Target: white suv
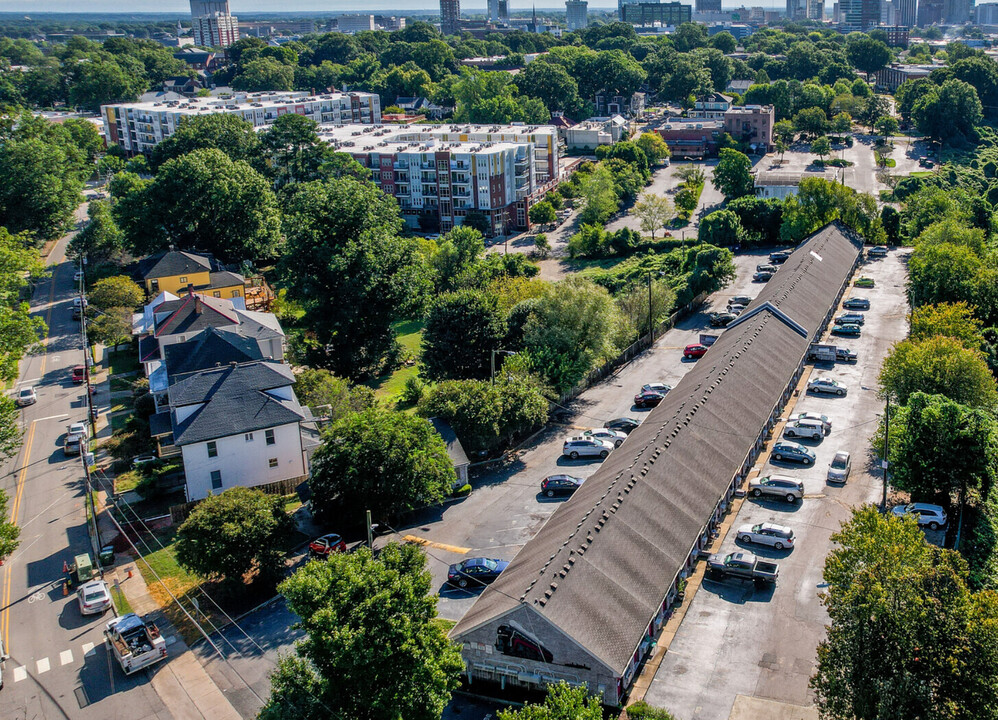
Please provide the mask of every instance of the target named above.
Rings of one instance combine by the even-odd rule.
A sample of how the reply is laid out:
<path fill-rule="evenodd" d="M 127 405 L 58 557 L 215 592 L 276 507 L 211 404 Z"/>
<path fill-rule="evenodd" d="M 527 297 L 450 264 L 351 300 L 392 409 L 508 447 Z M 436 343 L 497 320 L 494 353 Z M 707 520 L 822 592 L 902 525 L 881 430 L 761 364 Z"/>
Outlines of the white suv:
<path fill-rule="evenodd" d="M 940 506 L 932 504 L 922 503 L 911 503 L 901 506 L 897 506 L 892 509 L 892 514 L 896 517 L 911 517 L 915 519 L 920 526 L 927 526 L 932 530 L 937 530 L 941 527 L 947 525 L 947 516 L 945 510 Z"/>
<path fill-rule="evenodd" d="M 565 441 L 563 448 L 563 454 L 573 459 L 585 456 L 594 457 L 606 458 L 614 448 L 613 444 L 609 442 L 595 438 L 584 436 L 576 436 Z"/>
<path fill-rule="evenodd" d="M 784 431 L 784 436 L 788 438 L 806 438 L 819 440 L 823 439 L 825 432 L 825 427 L 821 420 L 803 418 L 792 421 L 786 424 Z"/>

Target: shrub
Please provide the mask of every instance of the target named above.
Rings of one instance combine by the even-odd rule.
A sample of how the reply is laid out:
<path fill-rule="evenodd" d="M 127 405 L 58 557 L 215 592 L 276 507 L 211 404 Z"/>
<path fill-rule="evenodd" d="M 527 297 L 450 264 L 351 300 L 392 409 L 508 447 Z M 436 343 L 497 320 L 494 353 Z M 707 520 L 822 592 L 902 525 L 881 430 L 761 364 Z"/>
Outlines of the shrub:
<path fill-rule="evenodd" d="M 626 715 L 629 720 L 675 720 L 674 716 L 664 709 L 653 707 L 644 701 L 640 701 L 626 708 Z"/>

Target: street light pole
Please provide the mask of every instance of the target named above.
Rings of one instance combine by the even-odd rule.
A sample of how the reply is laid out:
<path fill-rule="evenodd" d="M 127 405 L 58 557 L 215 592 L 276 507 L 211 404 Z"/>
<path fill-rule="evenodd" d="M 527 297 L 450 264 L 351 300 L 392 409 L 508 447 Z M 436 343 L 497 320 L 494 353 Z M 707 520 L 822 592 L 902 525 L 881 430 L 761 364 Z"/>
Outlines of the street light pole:
<path fill-rule="evenodd" d="M 653 309 L 652 306 L 652 276 L 650 270 L 647 274 L 648 294 L 648 317 L 649 327 L 650 347 L 654 342 Z"/>
<path fill-rule="evenodd" d="M 882 460 L 883 476 L 883 490 L 882 509 L 885 513 L 887 509 L 888 491 L 889 448 L 890 401 L 890 395 L 886 395 L 885 422 L 884 455 Z"/>
<path fill-rule="evenodd" d="M 496 367 L 495 366 L 495 360 L 497 354 L 509 355 L 516 355 L 517 353 L 513 351 L 506 350 L 500 349 L 492 349 L 491 352 L 491 383 L 494 384 Z"/>

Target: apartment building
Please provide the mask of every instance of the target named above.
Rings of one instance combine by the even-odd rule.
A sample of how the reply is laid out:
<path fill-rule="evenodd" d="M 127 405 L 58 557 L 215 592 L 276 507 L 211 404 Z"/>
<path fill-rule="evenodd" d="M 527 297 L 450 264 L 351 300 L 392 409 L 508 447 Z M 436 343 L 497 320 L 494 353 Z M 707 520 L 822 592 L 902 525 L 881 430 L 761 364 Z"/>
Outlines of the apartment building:
<path fill-rule="evenodd" d="M 772 133 L 775 122 L 775 110 L 773 106 L 746 105 L 731 107 L 723 116 L 724 130 L 738 141 L 749 143 L 754 151 L 765 153 L 773 149 Z"/>
<path fill-rule="evenodd" d="M 529 229 L 528 211 L 531 204 L 559 178 L 559 151 L 557 130 L 552 126 L 403 125 L 365 128 L 336 127 L 320 128 L 320 136 L 371 170 L 373 179 L 382 190 L 398 199 L 404 219 L 412 227 L 437 228 L 444 232 L 462 223 L 469 212 L 479 211 L 489 219 L 491 235 L 505 234 L 510 229 Z"/>
<path fill-rule="evenodd" d="M 195 45 L 208 48 L 226 47 L 235 43 L 240 38 L 238 18 L 230 14 L 228 0 L 191 0 L 192 30 Z"/>
<path fill-rule="evenodd" d="M 283 114 L 295 113 L 307 116 L 324 125 L 381 124 L 380 98 L 377 94 L 356 92 L 315 95 L 300 91 L 286 92 L 237 93 L 227 97 L 194 98 L 181 101 L 127 103 L 102 106 L 101 111 L 108 143 L 118 144 L 131 154 L 144 153 L 175 132 L 183 118 L 214 113 L 228 113 L 240 116 L 258 128 L 270 125 Z"/>

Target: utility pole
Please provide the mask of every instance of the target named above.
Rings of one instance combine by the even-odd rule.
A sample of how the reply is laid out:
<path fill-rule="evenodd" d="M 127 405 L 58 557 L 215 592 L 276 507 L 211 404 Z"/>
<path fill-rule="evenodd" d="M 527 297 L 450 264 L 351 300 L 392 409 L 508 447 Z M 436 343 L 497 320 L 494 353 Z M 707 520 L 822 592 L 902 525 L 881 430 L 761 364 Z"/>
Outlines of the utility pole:
<path fill-rule="evenodd" d="M 373 552 L 373 539 L 372 520 L 371 511 L 366 509 L 367 542 L 369 547 Z"/>
<path fill-rule="evenodd" d="M 652 278 L 650 270 L 647 274 L 648 292 L 648 317 L 649 327 L 650 347 L 654 342 L 653 309 L 652 306 Z"/>
<path fill-rule="evenodd" d="M 889 462 L 889 437 L 890 409 L 890 395 L 888 394 L 886 398 L 885 417 L 884 457 L 881 462 L 883 470 L 883 488 L 882 511 L 886 513 L 888 498 L 888 484 Z"/>

